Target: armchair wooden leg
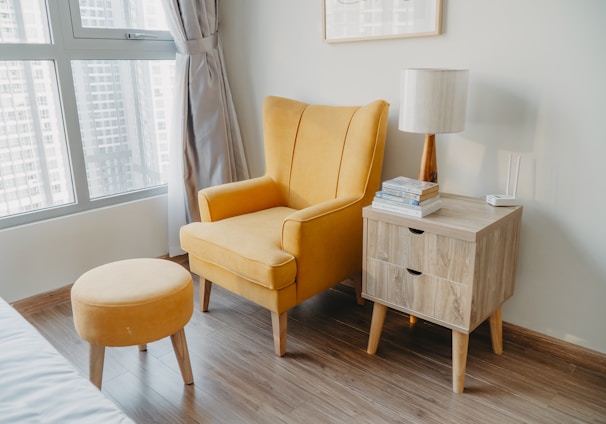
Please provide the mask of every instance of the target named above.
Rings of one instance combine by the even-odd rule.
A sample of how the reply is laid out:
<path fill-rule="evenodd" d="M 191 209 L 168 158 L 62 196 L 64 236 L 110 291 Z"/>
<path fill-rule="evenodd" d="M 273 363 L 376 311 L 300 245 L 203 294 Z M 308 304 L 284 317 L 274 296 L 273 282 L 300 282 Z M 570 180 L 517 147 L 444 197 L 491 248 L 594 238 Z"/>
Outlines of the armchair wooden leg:
<path fill-rule="evenodd" d="M 173 347 L 183 379 L 184 383 L 188 385 L 193 383 L 193 375 L 190 360 L 187 344 L 185 336 L 184 329 L 182 329 L 170 336 Z"/>
<path fill-rule="evenodd" d="M 356 274 L 352 279 L 353 285 L 355 292 L 357 304 L 361 306 L 364 305 L 365 301 L 361 294 L 362 294 L 362 275 L 360 274 Z"/>
<path fill-rule="evenodd" d="M 355 292 L 356 300 L 357 304 L 361 306 L 364 305 L 365 300 L 362 296 L 362 273 L 357 273 L 342 281 L 341 280 L 341 284 L 353 288 Z"/>
<path fill-rule="evenodd" d="M 105 347 L 97 345 L 91 343 L 89 349 L 89 378 L 92 383 L 100 390 L 102 385 L 102 376 L 103 372 L 104 360 Z"/>
<path fill-rule="evenodd" d="M 207 312 L 208 310 L 210 296 L 212 284 L 212 282 L 204 278 L 200 277 L 200 288 L 199 286 L 200 294 L 200 308 L 202 312 Z"/>
<path fill-rule="evenodd" d="M 274 349 L 277 356 L 283 356 L 286 352 L 286 344 L 287 322 L 287 311 L 279 314 L 272 311 L 271 313 L 273 334 L 274 344 Z"/>

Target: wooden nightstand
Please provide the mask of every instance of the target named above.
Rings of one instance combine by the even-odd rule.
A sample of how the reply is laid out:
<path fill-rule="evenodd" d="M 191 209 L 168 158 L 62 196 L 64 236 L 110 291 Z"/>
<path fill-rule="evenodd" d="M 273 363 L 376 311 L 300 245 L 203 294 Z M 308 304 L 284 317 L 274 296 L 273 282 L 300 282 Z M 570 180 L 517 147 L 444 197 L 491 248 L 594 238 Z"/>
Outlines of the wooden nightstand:
<path fill-rule="evenodd" d="M 440 210 L 423 218 L 410 217 L 367 207 L 363 209 L 364 235 L 362 286 L 362 297 L 374 301 L 371 326 L 367 352 L 372 355 L 376 352 L 386 313 L 388 307 L 410 314 L 412 323 L 417 317 L 452 329 L 453 389 L 455 393 L 463 393 L 469 335 L 478 325 L 489 318 L 493 352 L 502 354 L 502 330 L 501 305 L 512 296 L 514 289 L 522 207 L 492 207 L 481 199 L 442 194 L 443 205 Z"/>

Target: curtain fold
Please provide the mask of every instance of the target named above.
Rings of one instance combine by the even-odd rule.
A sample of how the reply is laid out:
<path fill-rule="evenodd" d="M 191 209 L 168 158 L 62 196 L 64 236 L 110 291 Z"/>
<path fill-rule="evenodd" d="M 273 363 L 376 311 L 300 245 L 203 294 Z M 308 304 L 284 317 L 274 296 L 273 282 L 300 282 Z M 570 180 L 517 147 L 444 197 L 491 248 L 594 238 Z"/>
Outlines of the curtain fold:
<path fill-rule="evenodd" d="M 175 74 L 175 100 L 173 112 L 172 139 L 169 153 L 171 165 L 168 178 L 168 208 L 169 256 L 183 255 L 179 241 L 179 228 L 186 223 L 199 220 L 197 193 L 201 188 L 249 178 L 249 174 L 240 132 L 223 61 L 222 48 L 218 31 L 218 0 L 163 0 L 169 27 L 177 48 Z"/>

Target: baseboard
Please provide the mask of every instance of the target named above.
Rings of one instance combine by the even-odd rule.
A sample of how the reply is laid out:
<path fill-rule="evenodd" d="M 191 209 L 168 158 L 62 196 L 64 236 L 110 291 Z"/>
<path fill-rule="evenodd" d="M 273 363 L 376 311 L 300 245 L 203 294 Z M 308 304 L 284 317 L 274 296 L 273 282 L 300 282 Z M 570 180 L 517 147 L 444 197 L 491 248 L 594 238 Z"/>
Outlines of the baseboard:
<path fill-rule="evenodd" d="M 72 284 L 60 288 L 36 295 L 20 300 L 11 303 L 16 310 L 23 315 L 31 314 L 47 308 L 55 306 L 62 303 L 70 301 L 70 293 Z"/>
<path fill-rule="evenodd" d="M 503 321 L 503 338 L 505 343 L 512 343 L 536 351 L 551 355 L 576 366 L 602 374 L 606 374 L 606 354 L 583 347 L 512 324 Z M 27 315 L 64 302 L 70 301 L 71 284 L 64 287 L 11 303 L 13 307 L 22 314 Z M 171 258 L 166 255 L 160 258 L 171 260 L 189 269 L 188 258 L 186 254 Z"/>
<path fill-rule="evenodd" d="M 55 306 L 64 302 L 70 301 L 70 293 L 72 284 L 53 290 L 29 297 L 18 301 L 12 302 L 12 306 L 23 315 L 31 314 L 50 307 Z M 173 261 L 183 266 L 189 270 L 188 257 L 187 255 L 182 255 L 174 257 L 169 257 L 168 255 L 164 255 L 159 258 Z"/>
<path fill-rule="evenodd" d="M 187 269 L 189 270 L 189 262 L 188 258 L 189 258 L 187 254 L 182 254 L 184 255 L 173 256 L 175 257 L 169 257 L 168 255 L 164 255 L 159 258 L 164 259 L 170 260 L 179 264 L 183 266 Z"/>
<path fill-rule="evenodd" d="M 509 323 L 503 321 L 503 338 L 504 342 L 511 343 L 536 351 L 546 353 L 572 364 L 601 374 L 606 374 L 606 354 L 546 335 Z"/>

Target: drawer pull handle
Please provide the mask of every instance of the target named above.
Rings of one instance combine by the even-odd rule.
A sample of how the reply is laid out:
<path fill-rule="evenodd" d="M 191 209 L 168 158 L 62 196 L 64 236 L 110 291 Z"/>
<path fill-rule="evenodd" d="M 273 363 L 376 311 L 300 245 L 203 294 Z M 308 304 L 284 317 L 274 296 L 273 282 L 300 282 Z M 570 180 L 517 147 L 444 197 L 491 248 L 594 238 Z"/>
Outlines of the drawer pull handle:
<path fill-rule="evenodd" d="M 422 274 L 422 272 L 418 271 L 408 268 L 405 269 L 407 270 L 409 274 L 416 276 L 418 276 Z"/>
<path fill-rule="evenodd" d="M 424 233 L 424 231 L 422 230 L 417 229 L 413 228 L 409 228 L 409 231 L 414 234 L 419 235 Z"/>

